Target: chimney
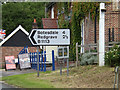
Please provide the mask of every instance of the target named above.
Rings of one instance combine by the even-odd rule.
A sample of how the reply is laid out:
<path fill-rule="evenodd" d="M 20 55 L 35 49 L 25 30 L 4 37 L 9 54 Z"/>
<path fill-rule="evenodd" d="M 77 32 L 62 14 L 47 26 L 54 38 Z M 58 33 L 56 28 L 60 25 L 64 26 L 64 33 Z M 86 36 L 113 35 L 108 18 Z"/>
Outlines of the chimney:
<path fill-rule="evenodd" d="M 32 26 L 32 29 L 38 29 L 38 26 L 35 18 Z"/>

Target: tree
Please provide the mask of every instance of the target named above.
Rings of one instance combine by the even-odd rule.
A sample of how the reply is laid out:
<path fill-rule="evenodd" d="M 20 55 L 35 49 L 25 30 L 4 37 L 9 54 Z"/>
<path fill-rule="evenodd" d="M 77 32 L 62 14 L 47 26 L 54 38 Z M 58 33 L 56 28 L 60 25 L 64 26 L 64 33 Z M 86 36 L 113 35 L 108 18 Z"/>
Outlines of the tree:
<path fill-rule="evenodd" d="M 6 34 L 8 35 L 9 34 L 19 25 L 22 25 L 29 33 L 32 29 L 32 25 L 34 18 L 36 18 L 38 25 L 39 28 L 42 28 L 42 18 L 44 18 L 44 13 L 45 3 L 43 2 L 10 2 L 6 4 L 3 4 L 2 7 L 2 28 L 6 30 Z"/>

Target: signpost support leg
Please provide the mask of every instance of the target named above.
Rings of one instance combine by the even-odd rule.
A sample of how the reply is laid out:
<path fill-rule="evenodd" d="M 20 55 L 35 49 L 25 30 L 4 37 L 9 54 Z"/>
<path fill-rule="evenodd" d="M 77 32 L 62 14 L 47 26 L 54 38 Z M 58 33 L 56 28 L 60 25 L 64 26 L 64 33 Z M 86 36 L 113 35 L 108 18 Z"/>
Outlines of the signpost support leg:
<path fill-rule="evenodd" d="M 39 77 L 39 46 L 37 46 L 37 77 Z"/>
<path fill-rule="evenodd" d="M 46 51 L 44 51 L 44 71 L 46 71 Z"/>
<path fill-rule="evenodd" d="M 67 76 L 69 76 L 69 59 L 67 59 Z"/>
<path fill-rule="evenodd" d="M 34 65 L 33 63 L 34 70 L 35 68 L 35 51 L 33 54 L 34 61 L 33 59 Z"/>
<path fill-rule="evenodd" d="M 119 88 L 119 65 L 117 68 L 117 88 Z"/>
<path fill-rule="evenodd" d="M 39 51 L 39 72 L 40 70 L 40 66 L 41 68 L 40 63 L 41 57 L 41 53 Z"/>
<path fill-rule="evenodd" d="M 62 75 L 62 64 L 60 64 L 60 75 Z"/>

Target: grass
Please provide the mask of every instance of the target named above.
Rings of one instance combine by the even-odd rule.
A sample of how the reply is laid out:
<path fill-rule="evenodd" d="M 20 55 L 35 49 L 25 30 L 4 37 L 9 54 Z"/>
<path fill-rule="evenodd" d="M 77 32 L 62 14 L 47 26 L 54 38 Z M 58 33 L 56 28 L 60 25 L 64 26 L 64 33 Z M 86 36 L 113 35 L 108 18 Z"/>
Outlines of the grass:
<path fill-rule="evenodd" d="M 69 76 L 67 76 L 66 68 L 63 69 L 63 72 L 61 77 L 60 74 L 59 70 L 55 71 L 40 72 L 40 76 L 38 77 L 37 78 L 37 73 L 27 74 L 17 75 L 5 77 L 3 77 L 3 80 L 9 84 L 11 84 L 19 87 L 28 88 L 112 88 L 114 79 L 114 68 L 108 67 L 100 67 L 96 65 L 90 65 L 86 66 L 80 66 L 76 68 L 77 67 L 71 68 L 69 68 Z"/>
<path fill-rule="evenodd" d="M 53 88 L 53 87 L 49 81 L 47 80 L 42 79 L 39 77 L 37 77 L 37 73 L 35 73 L 29 74 L 31 73 L 27 74 L 16 75 L 4 77 L 1 79 L 3 80 L 9 84 L 14 85 L 18 87 L 29 88 Z M 48 74 L 52 72 L 48 71 L 46 72 L 41 72 L 39 73 L 43 75 L 44 74 Z"/>
<path fill-rule="evenodd" d="M 0 81 L 2 81 L 2 77 L 0 77 Z"/>

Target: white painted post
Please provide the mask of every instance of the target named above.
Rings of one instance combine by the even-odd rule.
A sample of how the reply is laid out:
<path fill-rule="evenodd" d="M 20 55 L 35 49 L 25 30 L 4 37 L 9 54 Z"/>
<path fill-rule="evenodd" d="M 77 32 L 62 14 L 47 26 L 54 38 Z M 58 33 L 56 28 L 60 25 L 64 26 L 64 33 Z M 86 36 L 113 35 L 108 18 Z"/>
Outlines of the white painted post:
<path fill-rule="evenodd" d="M 105 3 L 100 3 L 100 13 L 99 26 L 99 66 L 104 66 L 105 60 L 104 62 L 105 50 L 105 10 L 106 12 L 105 7 Z"/>

